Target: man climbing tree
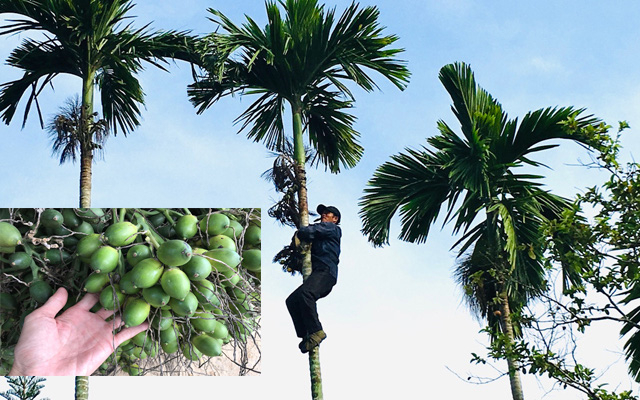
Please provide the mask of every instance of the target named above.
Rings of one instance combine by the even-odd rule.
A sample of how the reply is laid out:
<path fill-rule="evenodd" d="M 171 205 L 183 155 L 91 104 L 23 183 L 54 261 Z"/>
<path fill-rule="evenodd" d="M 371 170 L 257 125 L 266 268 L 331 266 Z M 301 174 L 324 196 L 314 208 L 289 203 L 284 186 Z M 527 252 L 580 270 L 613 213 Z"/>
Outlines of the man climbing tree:
<path fill-rule="evenodd" d="M 316 305 L 317 300 L 327 296 L 331 291 L 337 281 L 340 248 L 341 230 L 338 225 L 341 217 L 338 209 L 333 206 L 326 206 L 321 204 L 316 208 L 322 222 L 302 227 L 296 233 L 297 239 L 311 244 L 312 274 L 286 299 L 286 304 L 294 324 L 297 336 L 302 339 L 299 346 L 302 353 L 306 353 L 320 344 L 327 336 L 323 329 L 318 317 Z"/>

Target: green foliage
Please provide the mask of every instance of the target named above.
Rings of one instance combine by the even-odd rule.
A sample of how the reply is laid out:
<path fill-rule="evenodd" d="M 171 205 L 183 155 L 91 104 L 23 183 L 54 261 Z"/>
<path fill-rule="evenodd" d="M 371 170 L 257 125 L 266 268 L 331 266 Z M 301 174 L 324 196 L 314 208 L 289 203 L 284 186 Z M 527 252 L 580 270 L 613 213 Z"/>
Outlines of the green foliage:
<path fill-rule="evenodd" d="M 0 392 L 0 396 L 7 400 L 36 400 L 40 394 L 41 389 L 45 387 L 42 383 L 47 379 L 34 376 L 16 376 L 18 377 L 4 376 L 11 388 L 10 390 L 4 392 Z M 50 400 L 47 398 L 42 398 L 39 400 Z"/>
<path fill-rule="evenodd" d="M 61 154 L 61 162 L 76 157 L 75 151 L 80 150 L 80 206 L 90 208 L 91 190 L 91 165 L 94 150 L 103 143 L 108 131 L 116 135 L 119 129 L 126 135 L 139 125 L 140 105 L 144 105 L 144 93 L 136 76 L 143 68 L 144 61 L 164 70 L 168 58 L 199 62 L 194 50 L 196 39 L 185 32 L 165 31 L 151 32 L 145 27 L 137 29 L 126 23 L 133 5 L 129 0 L 5 0 L 0 3 L 0 14 L 12 13 L 20 16 L 0 27 L 0 35 L 39 31 L 39 39 L 27 38 L 11 52 L 5 63 L 25 72 L 21 78 L 0 84 L 0 116 L 7 125 L 11 122 L 23 97 L 27 97 L 22 126 L 26 124 L 29 113 L 34 104 L 43 129 L 44 125 L 38 98 L 47 85 L 52 85 L 58 74 L 68 74 L 82 79 L 80 118 L 62 119 L 50 126 L 48 131 L 55 132 L 53 139 L 53 152 Z M 94 111 L 94 87 L 99 88 L 103 119 L 95 121 L 97 115 Z"/>
<path fill-rule="evenodd" d="M 594 369 L 585 366 L 579 363 L 569 364 L 569 358 L 556 353 L 548 348 L 540 348 L 523 340 L 517 342 L 508 347 L 506 336 L 501 334 L 489 345 L 487 357 L 496 360 L 501 360 L 511 358 L 519 360 L 521 371 L 526 374 L 545 376 L 550 379 L 556 381 L 561 389 L 572 388 L 585 394 L 589 400 L 635 400 L 639 399 L 630 390 L 617 393 L 613 391 L 606 390 L 607 383 L 597 384 L 597 377 Z M 477 364 L 486 364 L 488 360 L 473 352 L 471 362 Z"/>
<path fill-rule="evenodd" d="M 528 224 L 517 224 L 523 214 L 535 218 L 556 216 L 566 205 L 566 200 L 542 190 L 538 181 L 543 176 L 515 173 L 515 169 L 524 165 L 543 166 L 532 158 L 530 154 L 558 146 L 542 143 L 552 139 L 569 139 L 588 145 L 586 138 L 565 128 L 564 124 L 570 117 L 577 128 L 582 129 L 600 123 L 597 119 L 582 115 L 583 110 L 576 110 L 571 107 L 542 109 L 526 114 L 518 126 L 517 119 L 510 120 L 500 104 L 478 85 L 469 66 L 461 63 L 447 65 L 441 69 L 440 79 L 452 98 L 452 109 L 460 124 L 461 134 L 457 134 L 443 121 L 438 122 L 439 134 L 426 139 L 433 149 L 424 148 L 420 150 L 407 149 L 379 167 L 370 181 L 360 204 L 362 208 L 363 232 L 374 245 L 388 244 L 391 219 L 397 212 L 401 218 L 400 240 L 419 243 L 426 241 L 430 227 L 440 215 L 441 208 L 446 204 L 447 211 L 444 222 L 454 222 L 454 233 L 464 232 L 460 254 L 482 235 L 480 223 L 471 228 L 481 208 L 496 216 L 494 227 L 500 226 L 511 263 L 516 259 L 518 246 L 527 243 L 517 239 L 517 235 L 523 235 L 522 239 L 532 235 L 521 228 Z"/>
<path fill-rule="evenodd" d="M 555 299 L 553 288 L 541 295 L 547 307 L 543 316 L 524 315 L 523 320 L 528 336 L 512 346 L 507 346 L 502 333 L 497 333 L 489 327 L 485 330 L 495 338 L 488 348 L 488 357 L 496 360 L 517 359 L 522 372 L 547 377 L 557 382 L 560 388 L 573 388 L 585 394 L 589 399 L 618 400 L 638 399 L 631 391 L 614 392 L 607 390 L 608 384 L 600 382 L 596 370 L 577 362 L 574 352 L 577 346 L 573 330 L 584 333 L 597 321 L 613 321 L 621 325 L 621 335 L 629 335 L 624 346 L 631 374 L 638 380 L 640 367 L 639 306 L 628 313 L 622 306 L 636 304 L 640 294 L 638 267 L 639 263 L 640 197 L 635 191 L 640 185 L 638 164 L 630 163 L 623 167 L 619 161 L 621 133 L 630 126 L 624 121 L 614 136 L 609 133 L 611 127 L 602 123 L 581 128 L 570 118 L 564 124 L 568 134 L 582 137 L 582 142 L 598 151 L 588 167 L 604 169 L 610 173 L 610 178 L 600 186 L 589 188 L 577 197 L 572 206 L 564 209 L 557 218 L 545 220 L 542 227 L 547 238 L 544 263 L 550 269 L 560 266 L 562 286 L 561 297 Z M 486 363 L 486 359 L 473 353 L 472 363 Z M 594 217 L 586 218 L 583 209 L 591 209 Z"/>
<path fill-rule="evenodd" d="M 454 233 L 463 232 L 462 236 L 451 248 L 458 247 L 459 258 L 469 249 L 473 249 L 469 258 L 458 263 L 457 278 L 471 296 L 467 299 L 472 309 L 485 318 L 492 318 L 492 300 L 505 289 L 514 311 L 546 289 L 545 272 L 542 260 L 543 235 L 540 228 L 545 220 L 559 216 L 569 204 L 567 200 L 543 190 L 538 180 L 543 176 L 516 173 L 516 169 L 526 164 L 534 166 L 543 165 L 530 157 L 532 153 L 558 146 L 543 144 L 549 139 L 569 139 L 588 145 L 587 138 L 564 127 L 568 119 L 578 129 L 587 129 L 600 123 L 596 118 L 581 116 L 582 111 L 571 108 L 547 108 L 527 113 L 519 124 L 516 119 L 510 120 L 500 104 L 485 90 L 478 85 L 469 66 L 462 63 L 445 65 L 440 72 L 440 79 L 453 101 L 452 109 L 460 124 L 459 135 L 443 121 L 438 122 L 439 134 L 426 139 L 433 149 L 407 150 L 379 167 L 370 181 L 360 202 L 363 232 L 374 245 L 388 244 L 391 219 L 397 213 L 401 218 L 400 240 L 419 243 L 426 241 L 431 227 L 439 217 L 442 208 L 447 207 L 443 223 L 453 222 Z"/>
<path fill-rule="evenodd" d="M 336 174 L 342 167 L 353 167 L 361 157 L 363 150 L 358 141 L 359 133 L 352 128 L 356 118 L 346 111 L 353 106 L 354 96 L 345 83 L 351 81 L 368 92 L 378 87 L 367 71 L 376 71 L 400 89 L 405 89 L 409 75 L 404 63 L 394 57 L 404 50 L 389 47 L 399 39 L 394 35 L 383 35 L 383 29 L 378 22 L 379 10 L 375 7 L 360 8 L 355 2 L 337 18 L 334 8 L 329 10 L 315 0 L 288 0 L 277 3 L 269 0 L 266 5 L 268 23 L 263 29 L 250 17 L 239 27 L 219 11 L 211 9 L 212 19 L 222 30 L 208 36 L 201 48 L 207 72 L 190 86 L 188 92 L 192 102 L 200 114 L 221 98 L 235 93 L 260 96 L 236 121 L 241 123 L 241 131 L 247 129 L 247 138 L 265 143 L 268 149 L 282 154 L 289 139 L 285 136 L 283 114 L 287 102 L 295 113 L 301 113 L 302 122 L 307 132 L 310 146 L 317 150 L 310 163 L 323 164 Z"/>
<path fill-rule="evenodd" d="M 583 331 L 593 321 L 605 319 L 622 323 L 621 335 L 628 335 L 624 348 L 629 365 L 629 372 L 640 382 L 640 308 L 637 301 L 640 297 L 639 273 L 640 257 L 640 164 L 634 162 L 621 166 L 619 159 L 621 133 L 630 126 L 625 122 L 621 122 L 615 135 L 607 133 L 611 126 L 602 125 L 593 130 L 577 130 L 592 141 L 599 150 L 598 156 L 589 167 L 604 169 L 610 173 L 609 179 L 599 187 L 588 188 L 585 193 L 577 196 L 575 207 L 559 220 L 548 225 L 547 232 L 551 239 L 549 248 L 552 260 L 561 263 L 565 269 L 573 271 L 580 278 L 564 289 L 569 301 L 566 310 L 577 325 L 578 330 Z M 601 294 L 605 300 L 603 304 L 586 303 L 584 297 L 591 291 Z M 596 213 L 590 222 L 579 211 L 586 206 L 592 208 Z M 623 305 L 636 307 L 624 312 Z"/>

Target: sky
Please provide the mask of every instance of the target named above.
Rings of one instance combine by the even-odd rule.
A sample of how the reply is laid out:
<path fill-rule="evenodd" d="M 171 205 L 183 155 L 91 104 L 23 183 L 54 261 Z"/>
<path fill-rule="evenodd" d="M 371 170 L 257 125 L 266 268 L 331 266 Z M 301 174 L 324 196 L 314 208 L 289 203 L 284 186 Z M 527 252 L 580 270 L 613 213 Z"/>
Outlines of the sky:
<path fill-rule="evenodd" d="M 319 313 L 328 337 L 320 347 L 325 399 L 419 398 L 440 396 L 485 399 L 510 397 L 507 377 L 480 386 L 466 377 L 496 378 L 507 368 L 502 364 L 479 366 L 469 363 L 472 351 L 482 355 L 486 342 L 481 323 L 471 316 L 462 300 L 462 291 L 451 278 L 456 254 L 449 249 L 456 240 L 449 226 L 434 227 L 426 244 L 417 245 L 399 242 L 399 220 L 392 221 L 390 246 L 374 249 L 361 234 L 358 203 L 366 184 L 377 167 L 405 148 L 419 148 L 435 133 L 440 118 L 457 129 L 450 99 L 438 79 L 438 71 L 446 64 L 462 61 L 470 64 L 478 83 L 499 101 L 511 118 L 524 116 L 525 112 L 552 106 L 575 106 L 615 126 L 624 119 L 632 126 L 623 139 L 623 158 L 628 161 L 640 152 L 640 142 L 635 137 L 640 119 L 640 72 L 636 38 L 640 35 L 640 4 L 633 1 L 603 2 L 594 0 L 554 2 L 400 0 L 393 2 L 361 1 L 362 5 L 378 5 L 385 33 L 396 34 L 413 77 L 405 92 L 377 77 L 380 91 L 369 93 L 355 89 L 356 103 L 353 113 L 365 152 L 358 166 L 337 175 L 315 168 L 308 172 L 310 205 L 331 204 L 341 209 L 343 238 L 339 280 L 331 295 L 319 301 Z M 108 140 L 103 160 L 94 163 L 92 207 L 261 207 L 263 211 L 263 368 L 261 377 L 169 378 L 91 378 L 91 400 L 143 395 L 161 399 L 201 393 L 233 394 L 236 399 L 275 398 L 290 400 L 309 398 L 310 388 L 307 357 L 301 353 L 283 300 L 302 282 L 300 276 L 290 277 L 268 261 L 290 239 L 293 231 L 268 218 L 266 212 L 278 195 L 260 176 L 274 161 L 261 143 L 249 142 L 232 121 L 251 103 L 252 98 L 226 98 L 198 116 L 186 97 L 186 87 L 191 81 L 191 70 L 187 64 L 175 63 L 165 73 L 150 66 L 138 76 L 147 96 L 141 126 L 126 137 L 120 134 Z M 0 207 L 73 207 L 77 205 L 79 165 L 59 165 L 34 113 L 21 130 L 22 105 L 10 126 L 0 125 Z M 132 13 L 136 27 L 150 22 L 153 29 L 191 30 L 195 35 L 212 32 L 216 26 L 207 19 L 207 7 L 216 8 L 238 23 L 248 14 L 260 24 L 266 23 L 263 1 L 160 0 L 152 2 L 138 1 Z M 640 391 L 627 375 L 617 328 L 603 325 L 591 328 L 579 339 L 579 359 L 597 370 L 610 389 Z M 545 171 L 547 189 L 569 198 L 607 178 L 604 174 L 577 165 L 590 160 L 587 150 L 565 142 L 538 159 L 551 167 Z M 42 92 L 41 107 L 45 118 L 51 118 L 66 98 L 80 91 L 80 80 L 59 75 L 53 89 Z M 522 378 L 526 398 L 580 399 L 578 392 L 557 389 L 549 381 L 526 375 Z M 71 397 L 73 378 L 47 379 L 45 395 L 53 400 Z M 0 38 L 0 59 L 4 60 L 27 34 Z M 0 66 L 0 81 L 5 82 L 21 74 L 4 64 Z M 334 0 L 325 4 L 341 12 L 351 2 Z"/>

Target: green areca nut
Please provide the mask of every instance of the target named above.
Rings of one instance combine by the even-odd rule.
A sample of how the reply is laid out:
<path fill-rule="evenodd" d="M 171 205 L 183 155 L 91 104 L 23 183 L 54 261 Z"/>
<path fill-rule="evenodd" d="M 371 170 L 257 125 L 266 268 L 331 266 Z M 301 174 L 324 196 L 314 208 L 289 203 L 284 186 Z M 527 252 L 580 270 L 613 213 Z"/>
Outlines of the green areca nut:
<path fill-rule="evenodd" d="M 164 271 L 164 272 L 160 280 L 161 282 L 162 289 L 173 298 L 180 300 L 184 299 L 190 291 L 190 282 L 188 276 L 181 270 L 177 268 L 172 268 Z"/>
<path fill-rule="evenodd" d="M 114 248 L 110 246 L 102 246 L 93 253 L 90 260 L 90 265 L 96 272 L 101 273 L 105 273 L 112 272 L 117 266 L 119 258 L 119 252 Z"/>
<path fill-rule="evenodd" d="M 11 224 L 7 222 L 0 222 L 0 247 L 15 247 L 21 243 L 21 235 L 19 231 L 16 227 Z"/>
<path fill-rule="evenodd" d="M 130 327 L 137 326 L 143 323 L 147 318 L 150 312 L 150 305 L 146 302 L 142 300 L 138 299 L 130 299 L 125 306 L 122 319 L 125 322 L 125 326 Z"/>
<path fill-rule="evenodd" d="M 170 267 L 175 267 L 184 265 L 192 258 L 192 249 L 190 245 L 181 240 L 170 240 L 165 242 L 158 248 L 157 255 L 158 259 L 164 264 Z"/>

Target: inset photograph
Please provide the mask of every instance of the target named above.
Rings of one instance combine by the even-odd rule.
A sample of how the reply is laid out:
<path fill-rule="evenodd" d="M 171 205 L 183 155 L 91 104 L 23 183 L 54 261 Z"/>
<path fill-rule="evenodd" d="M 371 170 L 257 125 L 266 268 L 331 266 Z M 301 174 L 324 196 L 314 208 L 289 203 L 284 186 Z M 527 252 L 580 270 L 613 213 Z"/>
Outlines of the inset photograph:
<path fill-rule="evenodd" d="M 214 375 L 259 375 L 261 362 L 261 209 L 255 208 L 0 208 L 0 370 L 3 375 L 76 376 L 105 375 Z"/>

